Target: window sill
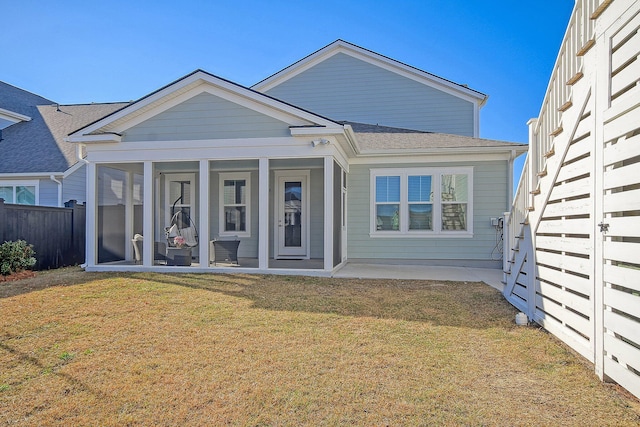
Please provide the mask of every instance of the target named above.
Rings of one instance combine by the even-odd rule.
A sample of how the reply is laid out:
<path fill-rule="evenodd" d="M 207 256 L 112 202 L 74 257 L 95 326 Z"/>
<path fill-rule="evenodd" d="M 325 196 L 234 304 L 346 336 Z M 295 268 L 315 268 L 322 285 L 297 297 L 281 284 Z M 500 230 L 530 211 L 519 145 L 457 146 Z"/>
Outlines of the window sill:
<path fill-rule="evenodd" d="M 251 233 L 249 232 L 222 232 L 224 233 L 219 233 L 219 236 L 222 237 L 231 238 L 229 237 L 247 238 L 251 237 Z"/>

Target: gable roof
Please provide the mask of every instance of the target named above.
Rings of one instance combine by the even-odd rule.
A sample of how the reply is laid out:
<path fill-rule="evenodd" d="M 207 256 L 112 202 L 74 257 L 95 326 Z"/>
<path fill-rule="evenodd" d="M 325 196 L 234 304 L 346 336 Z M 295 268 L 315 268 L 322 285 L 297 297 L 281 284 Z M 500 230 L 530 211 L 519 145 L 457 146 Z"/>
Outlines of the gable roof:
<path fill-rule="evenodd" d="M 465 85 L 459 84 L 380 54 L 340 39 L 339 39 L 255 84 L 251 88 L 261 92 L 265 92 L 338 53 L 342 53 L 360 59 L 427 85 L 476 103 L 481 107 L 487 100 L 488 96 Z"/>
<path fill-rule="evenodd" d="M 22 121 L 11 125 L 2 130 L 0 165 L 0 174 L 39 174 L 62 173 L 77 162 L 75 146 L 63 140 L 69 131 L 84 125 L 128 104 L 124 103 L 59 105 L 48 99 L 0 81 L 0 108 L 8 110 L 29 117 L 30 121 Z"/>
<path fill-rule="evenodd" d="M 430 132 L 351 122 L 341 122 L 345 125 L 350 126 L 355 136 L 362 155 L 389 154 L 415 154 L 445 151 L 462 151 L 466 152 L 473 151 L 506 151 L 515 150 L 518 155 L 528 151 L 526 144 L 440 133 Z"/>
<path fill-rule="evenodd" d="M 132 127 L 131 123 L 139 123 L 158 113 L 158 109 L 168 105 L 172 105 L 194 95 L 195 91 L 201 92 L 210 87 L 214 94 L 228 98 L 234 102 L 242 103 L 251 107 L 259 107 L 284 120 L 288 119 L 292 126 L 311 126 L 342 127 L 337 122 L 236 83 L 214 75 L 198 68 L 191 73 L 113 112 L 69 133 L 69 141 L 76 142 L 84 142 L 101 141 L 101 136 L 106 136 L 106 140 L 113 142 L 119 141 L 123 128 Z"/>

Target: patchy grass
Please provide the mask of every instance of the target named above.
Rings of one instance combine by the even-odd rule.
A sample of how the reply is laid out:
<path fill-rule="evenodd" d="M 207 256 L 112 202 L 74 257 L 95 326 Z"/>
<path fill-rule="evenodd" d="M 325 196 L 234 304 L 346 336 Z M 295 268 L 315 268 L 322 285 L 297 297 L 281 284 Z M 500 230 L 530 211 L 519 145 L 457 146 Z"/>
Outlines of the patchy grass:
<path fill-rule="evenodd" d="M 538 328 L 514 326 L 515 311 L 494 288 L 478 283 L 354 280 L 245 275 L 91 274 L 70 268 L 0 285 L 0 424 L 17 425 L 420 425 L 439 424 L 496 425 L 639 425 L 640 406 L 616 387 L 600 383 L 586 363 L 551 336 Z"/>

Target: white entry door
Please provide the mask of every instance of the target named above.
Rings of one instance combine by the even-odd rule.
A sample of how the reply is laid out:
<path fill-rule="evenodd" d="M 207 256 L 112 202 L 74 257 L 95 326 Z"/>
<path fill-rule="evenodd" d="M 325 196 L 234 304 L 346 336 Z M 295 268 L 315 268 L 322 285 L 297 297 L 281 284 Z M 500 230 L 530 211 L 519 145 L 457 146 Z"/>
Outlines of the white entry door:
<path fill-rule="evenodd" d="M 277 171 L 275 175 L 277 186 L 277 190 L 275 203 L 276 211 L 275 233 L 276 237 L 276 258 L 309 258 L 309 200 L 308 189 L 309 171 Z"/>

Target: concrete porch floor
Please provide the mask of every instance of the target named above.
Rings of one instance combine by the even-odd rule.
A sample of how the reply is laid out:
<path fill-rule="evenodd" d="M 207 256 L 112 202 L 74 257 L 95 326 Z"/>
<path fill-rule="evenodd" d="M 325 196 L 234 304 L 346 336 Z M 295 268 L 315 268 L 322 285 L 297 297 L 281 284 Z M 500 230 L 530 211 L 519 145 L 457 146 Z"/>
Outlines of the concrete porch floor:
<path fill-rule="evenodd" d="M 440 266 L 399 265 L 383 264 L 348 263 L 333 275 L 333 277 L 340 278 L 397 279 L 421 280 L 463 281 L 472 282 L 483 282 L 502 292 L 504 287 L 502 270 L 498 269 Z"/>

